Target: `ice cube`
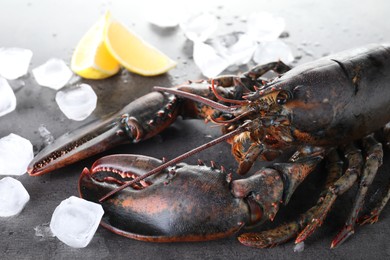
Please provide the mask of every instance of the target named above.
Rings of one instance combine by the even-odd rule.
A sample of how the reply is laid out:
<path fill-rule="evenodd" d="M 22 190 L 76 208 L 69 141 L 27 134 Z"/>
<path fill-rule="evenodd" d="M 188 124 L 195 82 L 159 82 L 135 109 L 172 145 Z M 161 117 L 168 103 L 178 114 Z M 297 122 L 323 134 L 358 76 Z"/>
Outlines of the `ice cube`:
<path fill-rule="evenodd" d="M 97 101 L 97 97 L 95 93 L 91 87 L 87 84 L 79 84 L 67 88 L 57 92 L 55 99 L 61 110 L 68 118 L 73 120 L 80 121 L 86 119 L 93 111 L 96 107 Z"/>
<path fill-rule="evenodd" d="M 1 77 L 0 78 L 0 117 L 13 111 L 16 107 L 16 98 L 14 93 L 10 85 L 9 85 L 7 80 Z"/>
<path fill-rule="evenodd" d="M 188 19 L 180 23 L 180 26 L 184 33 L 187 38 L 195 42 L 200 41 L 202 42 L 206 40 L 217 30 L 218 26 L 218 22 L 217 17 L 213 15 L 208 13 L 199 13 L 188 17 Z"/>
<path fill-rule="evenodd" d="M 11 177 L 5 177 L 0 180 L 0 217 L 8 217 L 16 215 L 20 213 L 23 209 L 27 203 L 29 201 L 30 197 L 28 193 L 24 187 L 21 182 Z"/>
<path fill-rule="evenodd" d="M 267 12 L 258 12 L 256 13 L 252 13 L 249 17 L 247 21 L 247 34 L 254 40 L 259 42 L 268 41 L 272 41 L 277 39 L 285 29 L 285 22 L 283 18 L 279 17 Z"/>
<path fill-rule="evenodd" d="M 7 79 L 12 80 L 20 77 L 26 74 L 33 54 L 31 50 L 27 49 L 19 48 L 0 48 L 0 75 Z"/>
<path fill-rule="evenodd" d="M 15 134 L 12 133 L 0 139 L 0 175 L 21 175 L 25 173 L 28 166 L 34 156 L 33 151 L 33 147 L 30 141 L 26 139 Z"/>
<path fill-rule="evenodd" d="M 36 80 L 39 85 L 51 88 L 57 90 L 63 87 L 69 81 L 73 74 L 72 72 L 62 59 L 52 58 L 43 64 L 32 70 L 34 76 Z"/>
<path fill-rule="evenodd" d="M 43 140 L 43 141 L 46 146 L 53 143 L 54 142 L 54 138 L 52 134 L 50 132 L 46 127 L 45 125 L 41 124 L 38 129 L 38 131 Z"/>
<path fill-rule="evenodd" d="M 193 57 L 195 63 L 201 71 L 204 76 L 209 77 L 214 77 L 218 75 L 227 68 L 230 64 L 229 60 L 220 55 L 216 53 L 216 50 L 212 46 L 199 41 L 200 42 L 195 42 L 194 46 Z"/>
<path fill-rule="evenodd" d="M 34 226 L 35 236 L 37 236 L 43 238 L 55 237 L 50 228 L 50 223 L 44 223 L 35 227 Z"/>
<path fill-rule="evenodd" d="M 69 246 L 76 248 L 82 248 L 87 246 L 92 239 L 97 229 L 104 212 L 102 206 L 99 204 L 87 201 L 83 199 L 73 196 L 61 202 L 54 212 L 51 219 L 50 226 L 52 232 L 57 238 Z"/>
<path fill-rule="evenodd" d="M 264 64 L 280 60 L 287 64 L 291 63 L 294 59 L 294 57 L 291 50 L 289 46 L 282 41 L 278 40 L 274 41 L 260 43 L 256 50 L 254 54 L 253 59 L 257 64 Z"/>
<path fill-rule="evenodd" d="M 251 59 L 256 48 L 258 44 L 249 37 L 248 35 L 241 32 L 234 32 L 219 36 L 211 39 L 205 42 L 214 47 L 217 54 L 224 57 L 225 59 L 229 60 L 230 65 L 240 65 L 248 63 Z"/>
<path fill-rule="evenodd" d="M 249 62 L 251 60 L 255 50 L 256 50 L 258 44 L 254 41 L 246 34 L 242 34 L 238 36 L 238 39 L 236 43 L 229 47 L 229 52 L 232 62 L 232 64 L 239 65 L 245 64 Z"/>

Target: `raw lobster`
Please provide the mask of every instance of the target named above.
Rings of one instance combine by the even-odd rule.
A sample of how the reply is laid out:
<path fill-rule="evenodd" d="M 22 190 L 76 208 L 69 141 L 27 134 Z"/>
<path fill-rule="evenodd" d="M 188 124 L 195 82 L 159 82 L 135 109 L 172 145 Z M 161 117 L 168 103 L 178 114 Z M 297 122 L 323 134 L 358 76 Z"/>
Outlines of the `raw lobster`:
<path fill-rule="evenodd" d="M 159 133 L 170 125 L 179 116 L 186 118 L 201 118 L 221 125 L 224 135 L 219 139 L 203 146 L 202 149 L 226 139 L 232 145 L 232 153 L 238 163 L 238 174 L 246 174 L 257 159 L 271 161 L 292 147 L 296 151 L 286 163 L 276 163 L 269 167 L 261 169 L 246 179 L 232 180 L 230 175 L 214 164 L 207 166 L 201 161 L 197 167 L 178 162 L 198 151 L 192 151 L 169 162 L 138 155 L 115 155 L 102 158 L 95 163 L 90 170 L 84 169 L 79 182 L 80 195 L 89 200 L 102 203 L 105 213 L 102 225 L 115 232 L 132 238 L 150 241 L 194 241 L 215 239 L 233 234 L 246 225 L 252 225 L 267 220 L 273 220 L 281 203 L 287 204 L 296 188 L 324 157 L 327 163 L 327 182 L 317 204 L 293 221 L 270 230 L 258 233 L 245 233 L 239 236 L 239 241 L 246 245 L 257 247 L 272 246 L 296 237 L 296 243 L 304 241 L 322 222 L 337 198 L 358 181 L 359 186 L 350 215 L 341 231 L 332 242 L 332 247 L 337 246 L 353 233 L 356 223 L 374 223 L 390 197 L 390 187 L 384 197 L 364 217 L 358 218 L 368 189 L 382 161 L 383 153 L 381 141 L 390 142 L 390 44 L 368 46 L 336 54 L 291 69 L 280 61 L 258 66 L 239 76 L 222 76 L 212 79 L 185 83 L 174 88 L 155 87 L 155 91 L 132 102 L 114 116 L 77 130 L 60 138 L 51 146 L 41 151 L 30 165 L 27 172 L 34 176 L 49 172 L 123 143 L 142 141 Z M 268 81 L 261 77 L 272 69 L 278 76 Z"/>

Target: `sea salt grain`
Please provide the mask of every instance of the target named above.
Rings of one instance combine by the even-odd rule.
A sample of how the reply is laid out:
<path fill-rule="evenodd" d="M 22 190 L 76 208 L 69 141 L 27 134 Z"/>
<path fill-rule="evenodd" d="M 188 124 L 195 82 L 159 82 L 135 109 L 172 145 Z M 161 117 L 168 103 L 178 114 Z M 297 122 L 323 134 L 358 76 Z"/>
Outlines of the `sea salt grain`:
<path fill-rule="evenodd" d="M 97 229 L 104 212 L 102 206 L 99 204 L 87 201 L 83 199 L 72 196 L 71 197 L 61 202 L 54 212 L 51 219 L 50 226 L 52 233 L 60 240 L 69 246 L 76 248 L 82 248 L 87 246 L 92 239 Z"/>
<path fill-rule="evenodd" d="M 32 51 L 28 49 L 18 48 L 0 48 L 0 75 L 7 79 L 12 80 L 19 78 L 27 73 L 30 62 L 33 55 Z"/>
<path fill-rule="evenodd" d="M 57 92 L 55 99 L 62 112 L 70 119 L 78 121 L 81 121 L 85 119 L 93 112 L 96 107 L 97 101 L 97 97 L 95 93 L 91 87 L 87 84 L 81 84 L 69 87 Z"/>
<path fill-rule="evenodd" d="M 300 242 L 302 243 L 298 243 L 294 246 L 293 251 L 297 253 L 303 252 L 304 250 L 305 245 L 304 242 Z"/>
<path fill-rule="evenodd" d="M 64 86 L 69 81 L 73 74 L 72 72 L 62 59 L 52 58 L 45 63 L 34 69 L 32 72 L 38 84 L 42 86 L 48 87 L 53 89 L 58 90 Z"/>
<path fill-rule="evenodd" d="M 15 110 L 16 106 L 16 98 L 14 93 L 10 85 L 9 85 L 7 80 L 1 77 L 0 78 L 0 117 L 9 113 Z"/>
<path fill-rule="evenodd" d="M 23 175 L 26 171 L 27 167 L 33 158 L 34 156 L 33 151 L 33 147 L 30 141 L 26 139 L 15 134 L 10 134 L 0 139 L 0 175 Z"/>
<path fill-rule="evenodd" d="M 16 215 L 20 213 L 23 209 L 27 203 L 29 201 L 30 197 L 28 193 L 24 187 L 21 182 L 11 177 L 5 177 L 0 180 L 0 217 L 8 217 Z"/>

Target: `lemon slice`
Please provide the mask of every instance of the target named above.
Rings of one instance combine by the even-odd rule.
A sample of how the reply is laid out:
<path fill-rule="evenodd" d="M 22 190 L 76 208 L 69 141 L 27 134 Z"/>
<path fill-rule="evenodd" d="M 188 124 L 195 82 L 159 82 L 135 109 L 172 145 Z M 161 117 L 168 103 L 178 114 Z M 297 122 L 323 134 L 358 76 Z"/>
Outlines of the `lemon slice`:
<path fill-rule="evenodd" d="M 107 18 L 107 23 L 104 41 L 109 52 L 121 65 L 130 71 L 145 76 L 153 76 L 165 73 L 176 65 L 176 62 L 172 60 L 167 56 L 146 42 L 119 22 L 110 18 Z"/>
<path fill-rule="evenodd" d="M 109 77 L 117 73 L 120 69 L 120 65 L 117 60 L 114 59 L 108 51 L 104 43 L 104 38 L 105 28 L 107 25 L 109 15 L 108 13 L 101 17 L 96 24 L 92 26 L 79 42 L 73 54 L 71 62 L 71 68 L 73 72 L 84 78 L 93 79 L 101 79 Z"/>

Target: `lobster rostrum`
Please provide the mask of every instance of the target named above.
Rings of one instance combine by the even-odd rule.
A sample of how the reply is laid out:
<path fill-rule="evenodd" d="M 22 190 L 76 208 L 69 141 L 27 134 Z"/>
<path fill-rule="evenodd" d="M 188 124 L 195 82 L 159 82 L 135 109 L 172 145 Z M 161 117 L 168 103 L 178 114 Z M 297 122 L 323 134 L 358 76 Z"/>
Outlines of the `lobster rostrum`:
<path fill-rule="evenodd" d="M 291 69 L 280 61 L 258 66 L 239 76 L 220 76 L 214 79 L 189 82 L 173 88 L 155 87 L 155 91 L 132 102 L 119 112 L 112 116 L 64 135 L 40 152 L 31 163 L 28 169 L 29 174 L 35 176 L 49 172 L 126 142 L 138 142 L 154 136 L 169 126 L 179 116 L 186 118 L 201 118 L 221 125 L 224 136 L 168 162 L 140 155 L 113 155 L 101 158 L 89 170 L 85 168 L 79 179 L 79 195 L 88 200 L 101 203 L 105 211 L 101 224 L 116 233 L 136 239 L 159 242 L 208 240 L 225 237 L 238 231 L 244 226 L 250 226 L 268 220 L 273 220 L 281 204 L 287 204 L 298 185 L 311 173 L 325 157 L 327 165 L 327 182 L 317 204 L 293 221 L 267 231 L 240 234 L 239 241 L 244 244 L 255 247 L 273 246 L 295 237 L 295 243 L 302 242 L 320 226 L 337 198 L 350 188 L 353 184 L 358 183 L 358 189 L 351 212 L 343 227 L 332 242 L 331 247 L 336 247 L 354 232 L 355 224 L 375 223 L 390 196 L 390 185 L 384 196 L 364 215 L 360 214 L 368 189 L 382 161 L 383 153 L 381 141 L 390 142 L 390 44 L 368 46 L 336 54 Z M 195 166 L 179 162 L 185 158 L 225 139 L 232 145 L 232 153 L 239 164 L 237 171 L 240 175 L 247 173 L 257 159 L 272 161 L 290 148 L 297 150 L 287 162 L 260 169 L 248 178 L 233 180 L 231 175 L 213 162 L 208 166 L 201 161 Z M 271 69 L 278 75 L 270 81 L 263 80 L 262 76 Z"/>

